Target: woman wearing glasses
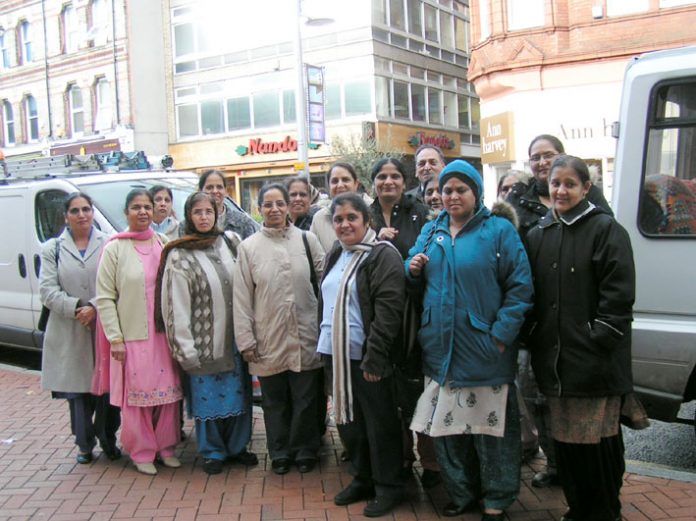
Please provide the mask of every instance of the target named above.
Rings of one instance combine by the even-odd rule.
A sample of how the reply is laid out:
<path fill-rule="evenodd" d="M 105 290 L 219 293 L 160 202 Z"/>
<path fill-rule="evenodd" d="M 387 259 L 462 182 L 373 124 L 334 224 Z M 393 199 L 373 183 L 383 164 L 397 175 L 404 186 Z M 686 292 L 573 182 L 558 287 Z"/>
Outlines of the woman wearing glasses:
<path fill-rule="evenodd" d="M 46 242 L 43 248 L 40 278 L 40 293 L 43 304 L 51 310 L 44 337 L 42 363 L 42 388 L 52 391 L 53 398 L 67 398 L 70 410 L 71 429 L 78 447 L 77 462 L 81 464 L 89 464 L 93 459 L 92 451 L 98 439 L 104 453 L 112 460 L 120 459 L 121 453 L 116 444 L 116 432 L 120 425 L 120 414 L 118 408 L 109 405 L 109 395 L 95 396 L 90 393 L 94 364 L 93 332 L 96 318 L 95 300 L 97 268 L 102 249 L 108 237 L 93 226 L 93 202 L 86 194 L 76 193 L 68 197 L 64 205 L 66 227 L 59 237 Z"/>
<path fill-rule="evenodd" d="M 249 372 L 259 378 L 263 395 L 262 402 L 269 455 L 273 471 L 277 474 L 287 474 L 293 461 L 301 473 L 310 472 L 316 464 L 320 440 L 319 426 L 316 420 L 322 362 L 316 351 L 318 331 L 317 291 L 324 261 L 324 253 L 318 240 L 311 232 L 304 232 L 289 222 L 289 194 L 281 183 L 262 186 L 257 202 L 263 218 L 263 229 L 240 243 L 233 280 L 234 324 L 236 342 L 244 360 L 249 364 Z"/>

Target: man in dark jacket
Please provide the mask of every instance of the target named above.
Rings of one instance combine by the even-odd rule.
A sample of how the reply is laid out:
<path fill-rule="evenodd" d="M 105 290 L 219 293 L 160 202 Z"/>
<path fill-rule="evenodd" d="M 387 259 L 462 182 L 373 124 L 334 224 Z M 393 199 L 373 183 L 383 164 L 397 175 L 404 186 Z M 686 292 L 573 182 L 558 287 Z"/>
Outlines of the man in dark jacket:
<path fill-rule="evenodd" d="M 417 150 L 415 156 L 416 172 L 416 176 L 419 182 L 419 185 L 405 193 L 415 198 L 419 201 L 423 203 L 424 187 L 426 182 L 434 178 L 436 181 L 442 169 L 445 167 L 445 159 L 442 151 L 438 146 L 427 144 L 422 144 Z"/>

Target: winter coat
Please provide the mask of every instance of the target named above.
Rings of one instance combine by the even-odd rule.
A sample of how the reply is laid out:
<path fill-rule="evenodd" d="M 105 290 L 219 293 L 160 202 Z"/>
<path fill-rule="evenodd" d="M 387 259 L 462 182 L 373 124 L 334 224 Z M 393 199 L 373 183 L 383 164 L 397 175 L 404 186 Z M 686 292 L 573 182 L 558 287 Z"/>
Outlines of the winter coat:
<path fill-rule="evenodd" d="M 375 245 L 370 253 L 357 270 L 356 281 L 359 303 L 365 335 L 361 368 L 365 372 L 384 377 L 390 376 L 393 371 L 392 362 L 398 355 L 395 351 L 400 348 L 400 341 L 405 295 L 405 283 L 402 260 L 397 250 L 391 244 L 382 242 Z M 324 273 L 329 273 L 344 250 L 338 245 L 327 255 Z M 322 317 L 324 304 L 320 291 L 318 317 Z"/>
<path fill-rule="evenodd" d="M 532 304 L 533 291 L 530 268 L 524 248 L 515 227 L 507 218 L 493 214 L 482 205 L 472 218 L 455 237 L 450 236 L 448 212 L 444 211 L 433 221 L 425 226 L 405 263 L 408 284 L 424 287 L 423 310 L 418 337 L 422 347 L 424 374 L 442 385 L 446 383 L 455 388 L 506 384 L 514 381 L 516 373 L 517 347 L 514 341 Z M 411 277 L 408 265 L 412 257 L 423 252 L 430 258 L 419 277 Z M 502 354 L 494 341 L 501 341 L 506 347 Z M 482 191 L 480 179 L 476 181 Z"/>
<path fill-rule="evenodd" d="M 583 201 L 559 221 L 550 210 L 529 233 L 527 239 L 529 256 L 533 271 L 536 296 L 533 312 L 530 316 L 526 341 L 532 355 L 532 365 L 541 391 L 547 395 L 585 397 L 620 395 L 632 391 L 631 358 L 631 332 L 632 310 L 635 294 L 635 273 L 630 239 L 625 229 L 603 210 Z"/>
<path fill-rule="evenodd" d="M 39 288 L 42 303 L 51 310 L 44 336 L 42 362 L 42 388 L 53 391 L 86 393 L 90 392 L 94 361 L 94 351 L 92 333 L 75 318 L 76 308 L 90 304 L 95 306 L 96 280 L 100 254 L 109 236 L 93 227 L 84 257 L 79 252 L 70 233 L 66 228 L 57 239 L 48 240 L 43 246 Z M 60 241 L 60 250 L 56 264 L 56 242 Z"/>
<path fill-rule="evenodd" d="M 549 210 L 540 200 L 538 193 L 535 179 L 532 179 L 529 184 L 517 183 L 513 186 L 507 200 L 514 208 L 517 213 L 519 220 L 519 233 L 524 240 L 528 232 Z M 612 211 L 601 190 L 597 186 L 592 185 L 587 195 L 587 199 L 595 205 L 605 210 L 609 215 L 613 215 Z"/>
<path fill-rule="evenodd" d="M 331 202 L 329 201 L 328 205 L 322 208 L 314 214 L 309 230 L 317 236 L 324 250 L 328 254 L 332 249 L 337 239 L 333 226 L 330 206 Z M 363 193 L 362 198 L 368 206 L 373 203 L 373 199 Z"/>
<path fill-rule="evenodd" d="M 237 258 L 221 235 L 211 248 L 199 249 L 174 248 L 167 257 L 162 282 L 162 315 L 173 358 L 190 374 L 212 374 L 232 370 L 234 366 L 234 339 L 232 309 L 232 274 Z M 226 232 L 233 248 L 241 241 L 236 234 Z"/>
<path fill-rule="evenodd" d="M 390 227 L 397 229 L 399 232 L 395 239 L 391 241 L 398 250 L 404 260 L 408 255 L 409 249 L 413 246 L 418 236 L 429 217 L 429 211 L 428 207 L 411 196 L 404 194 L 399 203 L 395 204 L 392 210 Z M 372 227 L 378 235 L 381 229 L 387 226 L 382 213 L 382 208 L 378 199 L 375 200 L 370 207 L 370 212 L 372 219 Z"/>
<path fill-rule="evenodd" d="M 316 352 L 318 334 L 317 301 L 310 279 L 310 266 L 301 235 L 305 233 L 309 244 L 314 268 L 318 282 L 323 274 L 324 253 L 318 240 L 311 232 L 304 232 L 290 224 L 285 229 L 263 228 L 241 243 L 238 249 L 238 258 L 233 277 L 235 339 L 240 352 L 257 349 L 261 358 L 259 362 L 249 364 L 249 373 L 259 376 L 270 376 L 286 371 L 298 372 L 322 367 L 321 358 Z"/>

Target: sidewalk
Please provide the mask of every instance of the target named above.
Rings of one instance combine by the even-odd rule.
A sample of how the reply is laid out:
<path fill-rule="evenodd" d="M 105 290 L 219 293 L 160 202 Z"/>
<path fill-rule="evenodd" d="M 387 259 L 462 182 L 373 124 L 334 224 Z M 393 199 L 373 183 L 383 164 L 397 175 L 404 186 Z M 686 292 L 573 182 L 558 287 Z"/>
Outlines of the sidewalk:
<path fill-rule="evenodd" d="M 340 447 L 335 429 L 330 429 L 326 436 L 319 469 L 301 476 L 295 469 L 285 476 L 272 474 L 267 458 L 261 411 L 255 407 L 252 450 L 259 455 L 260 463 L 257 467 L 226 466 L 222 474 L 208 477 L 203 471 L 191 437 L 192 423 L 186 422 L 188 437 L 178 450 L 184 467 L 175 470 L 160 468 L 158 476 L 150 477 L 137 473 L 127 457 L 111 463 L 96 448 L 94 463 L 81 466 L 75 462 L 76 449 L 71 439 L 67 404 L 62 401 L 52 401 L 49 394 L 41 391 L 37 373 L 0 367 L 0 520 L 115 520 L 119 519 L 164 521 L 261 520 L 309 520 L 342 521 L 363 519 L 361 502 L 347 507 L 336 507 L 331 499 L 351 480 L 346 465 L 339 462 Z M 624 519 L 630 521 L 667 519 L 696 520 L 696 483 L 673 479 L 681 474 L 666 472 L 666 479 L 628 473 L 622 495 Z M 536 460 L 522 470 L 523 483 L 519 499 L 507 512 L 512 521 L 557 520 L 566 511 L 560 488 L 535 489 L 530 486 L 531 477 L 542 461 Z M 416 520 L 422 521 L 440 519 L 438 512 L 448 501 L 442 486 L 426 493 L 415 478 L 407 485 L 407 499 L 393 514 L 379 519 Z M 456 519 L 479 521 L 480 513 L 471 513 Z"/>

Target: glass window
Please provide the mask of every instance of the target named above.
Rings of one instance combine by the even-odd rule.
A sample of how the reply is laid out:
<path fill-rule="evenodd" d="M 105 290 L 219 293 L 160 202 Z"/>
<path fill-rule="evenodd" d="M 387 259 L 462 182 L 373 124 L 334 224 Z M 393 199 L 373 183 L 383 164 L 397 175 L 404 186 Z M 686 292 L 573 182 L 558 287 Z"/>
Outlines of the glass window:
<path fill-rule="evenodd" d="M 437 13 L 437 9 L 429 4 L 424 4 L 425 32 L 425 38 L 429 40 L 437 42 L 438 40 Z"/>
<path fill-rule="evenodd" d="M 469 97 L 464 95 L 458 95 L 458 124 L 459 128 L 464 129 L 470 129 L 469 114 L 470 109 L 469 104 Z"/>
<path fill-rule="evenodd" d="M 461 51 L 468 52 L 468 25 L 465 20 L 454 16 L 455 32 L 455 45 L 456 49 Z"/>
<path fill-rule="evenodd" d="M 443 111 L 445 120 L 444 122 L 445 126 L 455 128 L 459 127 L 458 120 L 457 93 L 443 91 Z"/>
<path fill-rule="evenodd" d="M 454 0 L 453 5 L 454 12 L 455 11 L 461 13 L 465 16 L 469 17 L 469 8 L 468 3 L 463 2 L 459 0 Z"/>
<path fill-rule="evenodd" d="M 107 3 L 107 0 L 92 0 L 91 5 L 91 20 L 90 35 L 94 40 L 96 45 L 102 45 L 108 41 L 109 15 Z"/>
<path fill-rule="evenodd" d="M 288 123 L 294 123 L 296 120 L 296 109 L 295 94 L 294 90 L 283 90 L 283 122 L 287 124 Z"/>
<path fill-rule="evenodd" d="M 491 33 L 490 20 L 489 3 L 487 1 L 478 2 L 479 13 L 480 31 L 480 40 L 484 40 L 488 38 Z"/>
<path fill-rule="evenodd" d="M 177 107 L 177 114 L 179 133 L 180 138 L 199 136 L 198 106 L 194 104 L 190 104 L 188 105 L 181 105 Z"/>
<path fill-rule="evenodd" d="M 642 192 L 639 209 L 639 225 L 642 233 L 649 236 L 696 236 L 696 145 L 696 82 L 691 81 L 664 85 L 658 88 L 652 95 L 651 112 L 648 124 L 648 141 Z"/>
<path fill-rule="evenodd" d="M 22 21 L 20 25 L 20 29 L 19 33 L 20 37 L 20 54 L 21 56 L 20 63 L 25 64 L 33 61 L 33 54 L 32 33 L 30 24 L 26 21 Z"/>
<path fill-rule="evenodd" d="M 422 37 L 423 28 L 422 19 L 422 4 L 421 0 L 407 0 L 409 32 L 412 34 Z"/>
<path fill-rule="evenodd" d="M 394 117 L 400 119 L 410 119 L 409 112 L 409 101 L 408 84 L 403 82 L 393 81 Z"/>
<path fill-rule="evenodd" d="M 79 37 L 79 30 L 76 10 L 71 4 L 64 7 L 62 15 L 63 23 L 64 53 L 69 53 L 74 52 L 78 49 Z"/>
<path fill-rule="evenodd" d="M 425 121 L 426 119 L 425 87 L 421 85 L 411 84 L 411 107 L 412 119 L 415 121 Z"/>
<path fill-rule="evenodd" d="M 113 122 L 111 94 L 109 81 L 104 78 L 102 78 L 97 81 L 95 88 L 96 96 L 96 112 L 94 128 L 98 131 L 112 128 Z"/>
<path fill-rule="evenodd" d="M 452 15 L 444 12 L 440 12 L 440 21 L 441 39 L 441 43 L 444 47 L 449 48 L 454 48 L 455 44 L 454 39 L 454 33 Z"/>
<path fill-rule="evenodd" d="M 279 96 L 276 90 L 271 92 L 253 94 L 253 102 L 254 124 L 254 128 L 260 128 L 280 125 L 280 109 Z"/>
<path fill-rule="evenodd" d="M 250 102 L 249 97 L 227 99 L 227 130 L 235 130 L 251 128 L 251 123 Z"/>
<path fill-rule="evenodd" d="M 442 93 L 438 89 L 428 88 L 428 108 L 429 124 L 436 124 L 440 125 L 443 121 L 442 116 L 442 103 L 441 99 Z"/>
<path fill-rule="evenodd" d="M 607 0 L 607 16 L 620 16 L 648 11 L 650 0 Z"/>
<path fill-rule="evenodd" d="M 344 87 L 345 105 L 345 115 L 348 116 L 360 114 L 372 113 L 371 86 L 369 80 L 360 80 L 362 81 L 349 82 L 345 83 Z"/>
<path fill-rule="evenodd" d="M 341 117 L 341 89 L 339 84 L 328 84 L 325 89 L 326 93 L 325 110 L 325 119 L 337 119 Z"/>
<path fill-rule="evenodd" d="M 195 52 L 195 28 L 193 23 L 185 23 L 187 24 L 176 25 L 174 28 L 175 52 L 175 57 L 181 57 Z"/>
<path fill-rule="evenodd" d="M 406 30 L 405 20 L 404 5 L 404 0 L 389 0 L 390 10 L 389 9 L 390 17 L 390 22 L 389 24 L 391 28 L 395 28 L 404 31 Z"/>
<path fill-rule="evenodd" d="M 84 131 L 84 108 L 83 104 L 82 91 L 77 85 L 73 85 L 69 91 L 70 126 L 71 133 L 73 136 L 82 134 Z"/>
<path fill-rule="evenodd" d="M 395 74 L 399 75 L 408 76 L 408 66 L 405 64 L 397 62 L 392 62 L 392 72 Z"/>
<path fill-rule="evenodd" d="M 373 23 L 387 25 L 387 11 L 386 2 L 389 0 L 372 0 L 372 7 Z"/>
<path fill-rule="evenodd" d="M 390 108 L 391 106 L 390 97 L 389 81 L 386 77 L 375 77 L 375 96 L 377 116 L 387 118 L 391 117 Z"/>
<path fill-rule="evenodd" d="M 471 127 L 472 131 L 477 132 L 480 130 L 480 107 L 479 98 L 470 98 L 471 116 Z"/>
<path fill-rule="evenodd" d="M 4 134 L 4 139 L 5 145 L 10 145 L 16 143 L 15 131 L 15 126 L 13 110 L 11 103 L 6 100 L 3 103 L 3 112 Z"/>
<path fill-rule="evenodd" d="M 410 66 L 410 75 L 412 78 L 421 79 L 425 79 L 425 70 L 421 68 L 413 66 Z"/>
<path fill-rule="evenodd" d="M 35 201 L 36 229 L 39 241 L 44 242 L 61 234 L 65 226 L 64 203 L 68 194 L 64 191 L 55 189 L 41 191 L 37 193 Z"/>
<path fill-rule="evenodd" d="M 508 12 L 508 30 L 514 30 L 542 26 L 544 25 L 544 0 L 508 0 L 507 4 Z"/>
<path fill-rule="evenodd" d="M 203 135 L 219 134 L 224 132 L 224 121 L 223 104 L 222 100 L 210 100 L 201 102 L 201 125 Z"/>
<path fill-rule="evenodd" d="M 27 141 L 38 141 L 39 137 L 39 121 L 37 105 L 34 97 L 30 95 L 25 97 L 24 104 L 26 129 L 27 133 Z"/>
<path fill-rule="evenodd" d="M 10 68 L 11 64 L 10 57 L 9 43 L 9 38 L 7 34 L 1 26 L 0 28 L 0 69 L 5 69 Z"/>

